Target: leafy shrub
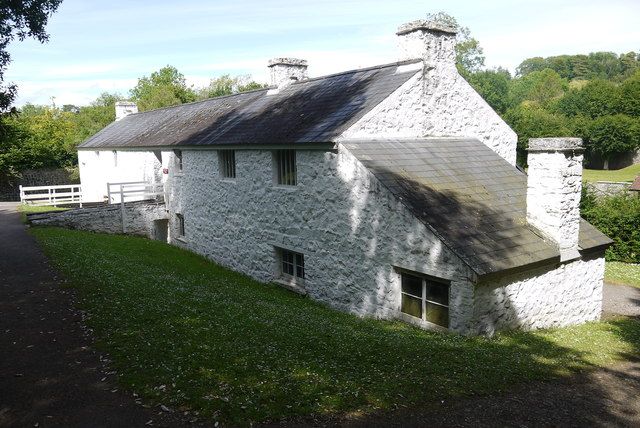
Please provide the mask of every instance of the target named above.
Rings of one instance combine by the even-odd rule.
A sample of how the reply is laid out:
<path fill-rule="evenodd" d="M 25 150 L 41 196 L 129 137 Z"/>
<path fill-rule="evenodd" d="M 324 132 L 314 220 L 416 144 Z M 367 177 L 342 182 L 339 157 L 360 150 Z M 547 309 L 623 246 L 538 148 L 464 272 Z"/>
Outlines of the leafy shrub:
<path fill-rule="evenodd" d="M 596 200 L 588 193 L 581 206 L 582 216 L 601 231 L 613 239 L 614 243 L 606 252 L 606 261 L 619 261 L 631 263 L 640 263 L 640 198 L 633 195 L 623 194 Z"/>

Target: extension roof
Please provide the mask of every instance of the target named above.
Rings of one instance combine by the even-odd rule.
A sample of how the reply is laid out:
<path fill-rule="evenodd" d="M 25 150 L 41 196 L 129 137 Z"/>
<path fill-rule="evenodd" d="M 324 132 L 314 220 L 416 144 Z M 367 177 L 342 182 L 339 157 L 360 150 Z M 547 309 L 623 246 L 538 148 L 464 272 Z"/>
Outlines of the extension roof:
<path fill-rule="evenodd" d="M 81 144 L 79 148 L 142 148 L 176 146 L 208 146 L 242 144 L 290 144 L 297 143 L 330 142 L 334 140 L 354 123 L 418 72 L 417 67 L 401 67 L 421 61 L 413 60 L 351 71 L 298 82 L 276 92 L 267 89 L 221 97 L 133 114 L 111 124 Z"/>
<path fill-rule="evenodd" d="M 526 199 L 527 179 L 525 175 L 476 138 L 427 138 L 418 140 L 352 140 L 341 142 L 397 197 L 479 276 L 512 270 L 518 270 L 559 260 L 560 255 L 557 245 L 547 239 L 526 221 Z M 580 222 L 579 246 L 582 251 L 606 248 L 612 241 L 584 220 Z"/>

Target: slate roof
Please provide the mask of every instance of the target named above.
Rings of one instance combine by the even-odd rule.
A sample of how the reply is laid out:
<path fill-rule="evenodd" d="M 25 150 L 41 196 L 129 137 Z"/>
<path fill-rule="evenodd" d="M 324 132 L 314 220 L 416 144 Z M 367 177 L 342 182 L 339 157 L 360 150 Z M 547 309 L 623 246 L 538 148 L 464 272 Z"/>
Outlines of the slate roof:
<path fill-rule="evenodd" d="M 510 164 L 477 139 L 467 138 L 428 138 L 417 140 L 349 141 L 342 142 L 366 167 L 422 221 L 427 225 L 480 276 L 508 270 L 520 269 L 560 259 L 556 243 L 545 240 L 542 234 L 526 222 L 526 175 Z M 608 246 L 612 241 L 583 219 L 580 225 L 579 245 L 582 250 L 593 249 Z"/>
<path fill-rule="evenodd" d="M 418 62 L 413 60 L 346 72 L 295 83 L 275 94 L 268 94 L 268 89 L 260 90 L 133 114 L 111 124 L 81 144 L 79 148 L 108 148 L 182 146 L 202 146 L 236 144 L 284 144 L 318 142 L 330 142 L 417 73 L 416 69 L 404 72 L 397 67 Z"/>

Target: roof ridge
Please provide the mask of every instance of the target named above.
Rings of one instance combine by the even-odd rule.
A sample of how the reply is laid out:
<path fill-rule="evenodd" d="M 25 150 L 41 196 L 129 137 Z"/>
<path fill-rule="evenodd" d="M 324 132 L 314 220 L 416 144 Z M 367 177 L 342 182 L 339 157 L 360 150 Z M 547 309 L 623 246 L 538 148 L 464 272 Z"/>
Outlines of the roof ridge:
<path fill-rule="evenodd" d="M 306 79 L 293 83 L 293 85 L 300 85 L 305 83 L 343 75 L 369 71 L 372 70 L 415 63 L 422 61 L 421 59 L 412 59 L 408 60 L 400 61 L 362 68 L 353 69 L 331 74 Z M 140 115 L 147 113 L 184 106 L 207 102 L 209 101 L 234 97 L 236 96 L 258 92 L 276 88 L 276 86 L 266 86 L 268 87 L 240 92 L 232 94 L 223 95 L 185 103 L 162 107 L 135 113 L 126 116 L 126 117 Z"/>
<path fill-rule="evenodd" d="M 372 70 L 385 68 L 404 65 L 420 62 L 423 61 L 420 59 L 412 59 L 408 60 L 399 61 L 383 64 L 367 67 L 348 70 L 326 75 L 306 79 L 293 83 L 293 85 L 298 85 L 306 83 L 306 82 L 315 81 L 338 76 L 342 75 L 351 74 L 359 72 L 363 72 Z"/>

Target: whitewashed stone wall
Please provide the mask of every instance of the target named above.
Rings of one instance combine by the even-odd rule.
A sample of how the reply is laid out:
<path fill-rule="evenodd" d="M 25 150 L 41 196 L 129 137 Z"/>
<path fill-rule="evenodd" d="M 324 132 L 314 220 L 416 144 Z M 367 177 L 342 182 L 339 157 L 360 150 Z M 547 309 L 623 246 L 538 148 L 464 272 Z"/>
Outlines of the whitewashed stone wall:
<path fill-rule="evenodd" d="M 341 138 L 418 138 L 428 136 L 461 136 L 477 138 L 513 165 L 516 161 L 517 135 L 467 82 L 458 73 L 455 67 L 441 66 L 432 69 L 424 70 L 419 62 L 419 72 L 391 95 L 342 134 Z M 409 68 L 416 65 L 400 67 Z"/>
<path fill-rule="evenodd" d="M 604 271 L 604 257 L 599 257 L 562 264 L 555 269 L 543 268 L 532 271 L 504 277 L 486 284 L 479 284 L 476 289 L 472 333 L 491 335 L 497 330 L 514 329 L 533 329 L 566 326 L 600 319 L 601 313 Z"/>
<path fill-rule="evenodd" d="M 74 209 L 67 211 L 28 215 L 29 222 L 34 225 L 65 227 L 65 228 L 86 230 L 95 232 L 117 234 L 123 233 L 122 226 L 122 218 L 120 203 L 102 206 Z M 143 201 L 125 203 L 125 233 L 153 238 L 155 234 L 153 221 L 168 218 L 164 203 L 158 203 Z"/>
<path fill-rule="evenodd" d="M 143 181 L 151 183 L 161 182 L 161 162 L 154 152 L 147 151 L 78 150 L 78 161 L 84 201 L 89 202 L 101 202 L 105 200 L 107 195 L 107 182 L 132 182 Z"/>
<path fill-rule="evenodd" d="M 400 267 L 451 280 L 450 303 L 450 328 L 464 333 L 468 328 L 472 311 L 473 288 L 468 279 L 471 274 L 458 258 L 450 251 L 389 192 L 342 146 L 338 151 L 297 151 L 298 186 L 288 187 L 273 185 L 272 156 L 270 151 L 236 150 L 237 180 L 219 179 L 217 151 L 183 151 L 183 173 L 177 173 L 172 167 L 167 185 L 168 205 L 171 216 L 171 242 L 206 256 L 217 262 L 266 282 L 276 280 L 279 269 L 275 246 L 304 253 L 305 257 L 306 280 L 304 286 L 309 296 L 339 309 L 362 315 L 393 318 L 400 308 L 400 277 L 394 266 Z M 175 213 L 184 214 L 186 234 L 184 239 L 176 236 Z"/>

